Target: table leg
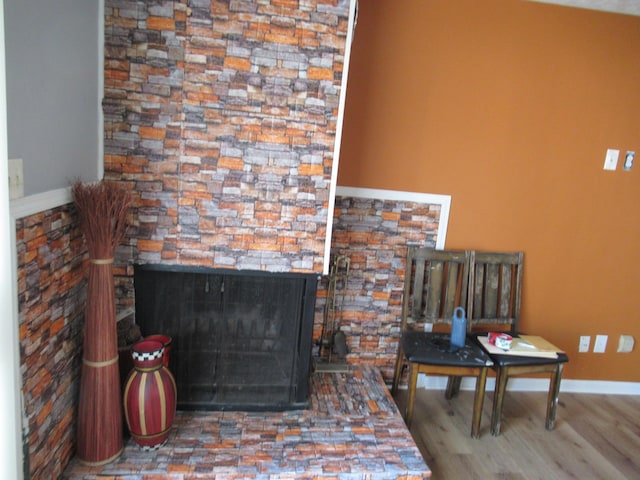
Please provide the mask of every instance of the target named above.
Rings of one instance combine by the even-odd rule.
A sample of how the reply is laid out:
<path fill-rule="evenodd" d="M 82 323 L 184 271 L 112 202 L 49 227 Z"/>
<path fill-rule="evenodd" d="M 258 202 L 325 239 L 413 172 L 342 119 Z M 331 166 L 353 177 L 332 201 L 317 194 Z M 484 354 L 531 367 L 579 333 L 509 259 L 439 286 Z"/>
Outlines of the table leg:
<path fill-rule="evenodd" d="M 408 402 L 406 411 L 405 422 L 408 427 L 410 427 L 412 419 L 415 399 L 416 393 L 418 373 L 419 369 L 417 365 L 410 364 L 410 370 L 409 389 Z"/>
<path fill-rule="evenodd" d="M 481 368 L 476 380 L 476 386 L 474 398 L 473 416 L 472 423 L 472 430 L 471 434 L 472 438 L 479 438 L 480 434 L 481 419 L 484 400 L 487 372 L 487 368 Z"/>
<path fill-rule="evenodd" d="M 547 402 L 546 425 L 546 430 L 553 430 L 555 423 L 558 399 L 564 363 L 559 363 L 551 375 L 550 384 Z"/>
<path fill-rule="evenodd" d="M 504 397 L 508 379 L 508 367 L 502 367 L 497 369 L 495 390 L 493 402 L 491 425 L 491 431 L 492 435 L 497 436 L 500 434 L 501 426 L 501 420 Z"/>

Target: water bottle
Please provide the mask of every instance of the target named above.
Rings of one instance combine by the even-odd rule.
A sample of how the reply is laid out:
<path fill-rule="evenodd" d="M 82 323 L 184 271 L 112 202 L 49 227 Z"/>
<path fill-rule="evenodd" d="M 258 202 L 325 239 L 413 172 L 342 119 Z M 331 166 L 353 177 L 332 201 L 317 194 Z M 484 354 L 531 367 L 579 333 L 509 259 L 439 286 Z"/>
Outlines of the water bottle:
<path fill-rule="evenodd" d="M 456 307 L 453 314 L 452 321 L 451 337 L 450 338 L 451 350 L 454 351 L 465 346 L 466 334 L 466 316 L 464 308 L 460 307 Z"/>

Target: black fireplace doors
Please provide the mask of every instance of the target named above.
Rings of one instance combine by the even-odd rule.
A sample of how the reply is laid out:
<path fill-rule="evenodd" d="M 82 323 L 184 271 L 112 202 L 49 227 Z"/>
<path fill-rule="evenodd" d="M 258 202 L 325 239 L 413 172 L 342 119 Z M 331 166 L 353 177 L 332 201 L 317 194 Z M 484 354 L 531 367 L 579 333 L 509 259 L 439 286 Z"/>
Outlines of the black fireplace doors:
<path fill-rule="evenodd" d="M 170 368 L 176 378 L 179 409 L 226 410 L 279 410 L 307 407 L 314 306 L 317 280 L 315 275 L 226 270 L 212 270 L 197 268 L 187 270 L 158 266 L 140 265 L 135 267 L 136 322 L 140 325 L 143 335 L 164 334 L 171 336 Z"/>

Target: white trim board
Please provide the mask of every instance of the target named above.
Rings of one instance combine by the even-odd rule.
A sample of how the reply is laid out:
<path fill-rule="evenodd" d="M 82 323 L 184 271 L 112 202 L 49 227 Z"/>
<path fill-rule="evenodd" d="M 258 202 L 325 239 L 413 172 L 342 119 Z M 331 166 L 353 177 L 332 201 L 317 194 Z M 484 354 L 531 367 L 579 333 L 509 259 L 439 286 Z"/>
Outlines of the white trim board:
<path fill-rule="evenodd" d="M 10 201 L 10 211 L 12 219 L 15 220 L 32 215 L 64 205 L 73 202 L 71 191 L 71 187 L 67 187 L 15 199 Z"/>
<path fill-rule="evenodd" d="M 350 0 L 348 22 L 348 27 L 345 48 L 343 63 L 343 68 L 340 91 L 338 113 L 336 124 L 336 133 L 334 143 L 333 160 L 330 185 L 329 190 L 329 196 L 325 242 L 324 249 L 323 274 L 328 275 L 330 267 L 330 258 L 335 198 L 337 187 L 337 179 L 339 167 L 341 144 L 347 89 L 352 43 L 357 21 L 357 0 Z"/>
<path fill-rule="evenodd" d="M 23 413 L 21 389 L 20 357 L 17 296 L 17 258 L 15 244 L 15 223 L 11 217 L 8 183 L 7 111 L 6 58 L 4 2 L 0 0 L 0 173 L 4 178 L 0 191 L 0 285 L 0 307 L 3 320 L 3 331 L 0 340 L 0 414 L 4 419 L 3 430 L 0 434 L 0 477 L 20 480 L 24 479 L 23 430 Z"/>
<path fill-rule="evenodd" d="M 573 393 L 596 394 L 627 395 L 640 395 L 640 382 L 622 382 L 616 381 L 582 380 L 562 379 L 560 392 Z M 536 391 L 547 392 L 549 388 L 549 379 L 539 378 L 518 378 L 514 377 L 509 380 L 507 387 L 507 391 Z M 431 376 L 420 375 L 418 381 L 418 388 L 422 388 L 442 390 L 446 389 L 447 378 Z M 461 390 L 475 390 L 475 378 L 471 377 L 464 377 L 461 383 Z M 495 378 L 491 377 L 487 378 L 486 391 L 492 391 L 495 387 Z"/>
<path fill-rule="evenodd" d="M 423 193 L 400 191 L 350 187 L 337 187 L 336 192 L 336 196 L 363 198 L 382 200 L 388 200 L 405 201 L 426 204 L 435 204 L 440 205 L 441 209 L 437 235 L 436 246 L 437 249 L 444 249 L 445 244 L 451 205 L 451 196 L 447 195 Z"/>

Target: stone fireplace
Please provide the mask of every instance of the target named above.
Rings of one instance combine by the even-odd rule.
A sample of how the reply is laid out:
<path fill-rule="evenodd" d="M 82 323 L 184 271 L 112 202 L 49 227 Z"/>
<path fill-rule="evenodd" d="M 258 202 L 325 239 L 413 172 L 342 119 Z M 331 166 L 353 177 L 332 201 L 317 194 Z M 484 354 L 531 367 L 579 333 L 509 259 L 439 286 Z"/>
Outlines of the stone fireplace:
<path fill-rule="evenodd" d="M 276 1 L 201 0 L 135 1 L 105 0 L 105 79 L 103 103 L 105 136 L 105 178 L 122 184 L 133 193 L 133 206 L 125 245 L 118 250 L 116 287 L 119 312 L 135 309 L 135 320 L 145 333 L 169 334 L 176 340 L 175 353 L 180 406 L 187 408 L 254 408 L 300 406 L 306 401 L 317 277 L 325 270 L 331 237 L 329 218 L 335 193 L 334 161 L 345 85 L 344 75 L 352 0 Z M 169 270 L 176 273 L 180 286 L 166 286 L 155 282 L 168 277 Z M 264 385 L 265 370 L 269 364 L 272 378 Z M 152 284 L 151 293 L 141 288 Z"/>

